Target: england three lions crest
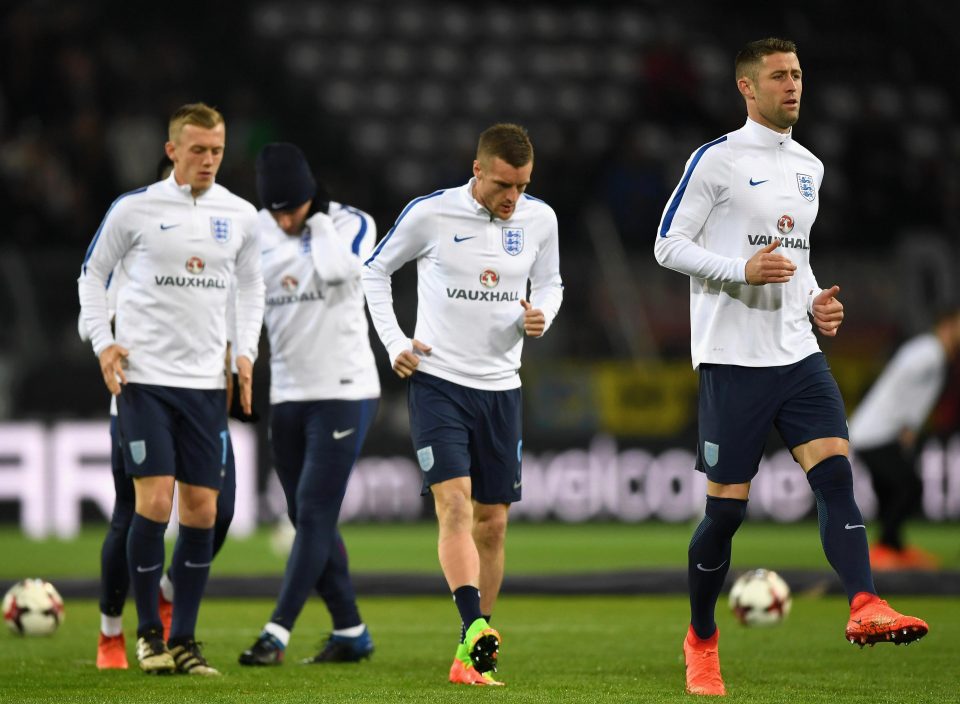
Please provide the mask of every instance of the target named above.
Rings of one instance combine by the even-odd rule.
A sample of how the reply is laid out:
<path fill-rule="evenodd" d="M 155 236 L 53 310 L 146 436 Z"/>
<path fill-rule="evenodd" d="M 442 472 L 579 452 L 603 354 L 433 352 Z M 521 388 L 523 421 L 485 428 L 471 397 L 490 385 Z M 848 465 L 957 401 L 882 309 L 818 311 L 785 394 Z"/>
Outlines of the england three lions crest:
<path fill-rule="evenodd" d="M 512 228 L 502 227 L 502 238 L 504 250 L 509 254 L 515 256 L 522 252 L 524 244 L 524 236 L 522 228 Z"/>
<path fill-rule="evenodd" d="M 228 242 L 231 236 L 231 222 L 230 218 L 218 217 L 210 217 L 211 233 L 215 241 L 222 244 Z"/>
<path fill-rule="evenodd" d="M 816 193 L 813 177 L 806 174 L 796 173 L 800 193 L 807 201 L 811 202 L 815 201 Z"/>

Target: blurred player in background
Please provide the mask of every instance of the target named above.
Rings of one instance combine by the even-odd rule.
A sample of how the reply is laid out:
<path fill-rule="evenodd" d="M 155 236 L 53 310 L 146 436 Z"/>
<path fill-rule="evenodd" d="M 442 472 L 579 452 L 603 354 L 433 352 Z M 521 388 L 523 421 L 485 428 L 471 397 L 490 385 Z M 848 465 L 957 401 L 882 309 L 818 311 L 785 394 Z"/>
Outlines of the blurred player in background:
<path fill-rule="evenodd" d="M 271 347 L 271 443 L 276 468 L 296 533 L 275 610 L 255 643 L 238 657 L 242 665 L 280 665 L 295 623 L 311 591 L 316 587 L 332 616 L 333 632 L 320 652 L 309 663 L 359 661 L 372 655 L 373 641 L 360 615 L 348 569 L 347 553 L 337 525 L 348 480 L 378 406 L 380 386 L 368 332 L 359 272 L 376 239 L 376 224 L 367 213 L 331 200 L 322 186 L 318 186 L 302 150 L 290 143 L 273 143 L 263 147 L 256 161 L 257 191 L 262 205 L 258 225 L 266 294 L 265 322 Z"/>
<path fill-rule="evenodd" d="M 844 316 L 837 286 L 821 290 L 809 265 L 810 235 L 817 212 L 823 166 L 819 159 L 792 140 L 792 127 L 798 120 L 803 78 L 793 41 L 769 39 L 749 43 L 736 57 L 736 81 L 747 107 L 746 125 L 699 148 L 688 160 L 682 179 L 665 207 L 654 249 L 659 264 L 691 276 L 691 356 L 700 376 L 697 468 L 708 478 L 705 517 L 692 536 L 687 558 L 692 620 L 684 643 L 687 693 L 706 695 L 725 695 L 719 664 L 715 606 L 730 564 L 732 538 L 745 516 L 751 480 L 757 471 L 770 426 L 774 425 L 804 471 L 815 495 L 824 552 L 846 589 L 851 615 L 845 632 L 848 640 L 861 644 L 889 641 L 906 642 L 922 637 L 928 630 L 925 622 L 898 614 L 876 595 L 869 562 L 865 525 L 854 499 L 844 403 L 813 333 L 808 315 L 822 335 L 835 336 Z"/>
<path fill-rule="evenodd" d="M 855 410 L 849 425 L 850 438 L 857 457 L 868 469 L 878 501 L 878 518 L 881 524 L 881 534 L 870 550 L 871 566 L 879 570 L 904 569 L 936 569 L 939 565 L 938 557 L 917 547 L 904 544 L 903 523 L 921 503 L 923 486 L 916 468 L 918 436 L 946 383 L 949 365 L 960 349 L 960 308 L 953 306 L 941 312 L 933 329 L 909 340 L 901 346 Z"/>
<path fill-rule="evenodd" d="M 169 179 L 121 196 L 112 205 L 88 249 L 79 281 L 81 314 L 109 390 L 117 397 L 120 438 L 127 473 L 134 477 L 135 507 L 127 542 L 131 579 L 138 611 L 137 652 L 140 668 L 147 672 L 177 671 L 203 675 L 219 674 L 205 660 L 193 634 L 212 556 L 216 504 L 227 461 L 226 395 L 223 368 L 228 336 L 227 310 L 231 287 L 237 287 L 237 360 L 242 405 L 251 411 L 252 375 L 263 312 L 263 285 L 256 239 L 256 212 L 253 206 L 215 183 L 225 144 L 224 118 L 214 109 L 199 103 L 180 107 L 171 118 L 165 151 L 175 165 Z M 164 555 L 163 535 L 171 513 L 175 479 L 179 485 L 179 535 L 171 567 L 177 592 L 168 642 L 164 642 L 158 604 Z M 117 293 L 116 337 L 111 329 L 106 292 L 109 275 L 121 261 L 127 280 Z"/>
<path fill-rule="evenodd" d="M 363 284 L 372 318 L 397 375 L 408 380 L 408 402 L 413 443 L 423 475 L 424 492 L 432 492 L 439 524 L 438 559 L 461 616 L 461 637 L 448 679 L 463 684 L 498 684 L 489 673 L 496 668 L 500 636 L 489 624 L 503 576 L 505 535 L 510 504 L 521 499 L 522 408 L 519 371 L 524 336 L 541 337 L 553 322 L 562 302 L 557 223 L 553 209 L 525 193 L 533 168 L 533 149 L 525 129 L 513 124 L 497 124 L 481 134 L 471 180 L 466 185 L 417 198 L 405 208 L 364 266 Z M 406 262 L 417 261 L 418 303 L 415 339 L 408 338 L 400 328 L 393 307 L 390 276 Z M 527 301 L 528 279 L 532 288 Z"/>
<path fill-rule="evenodd" d="M 126 474 L 118 428 L 116 396 L 111 395 L 110 412 L 111 465 L 115 490 L 115 503 L 108 529 L 101 548 L 100 601 L 101 622 L 96 662 L 98 669 L 127 669 L 128 665 L 122 623 L 122 613 L 129 587 L 130 577 L 126 551 L 127 535 L 133 518 L 135 502 L 133 480 Z M 228 449 L 222 488 L 217 498 L 217 514 L 214 528 L 213 555 L 217 554 L 225 541 L 234 513 L 236 486 L 235 465 L 232 442 L 227 435 Z M 168 571 L 163 574 L 158 607 L 164 633 L 164 640 L 168 639 L 172 616 L 173 585 Z M 109 317 L 113 320 L 116 309 L 117 290 L 122 286 L 125 278 L 122 264 L 118 264 L 109 278 L 107 288 Z M 173 162 L 165 155 L 158 165 L 157 174 L 158 182 L 168 178 L 173 168 Z M 81 318 L 78 331 L 82 340 L 88 341 L 89 337 Z"/>

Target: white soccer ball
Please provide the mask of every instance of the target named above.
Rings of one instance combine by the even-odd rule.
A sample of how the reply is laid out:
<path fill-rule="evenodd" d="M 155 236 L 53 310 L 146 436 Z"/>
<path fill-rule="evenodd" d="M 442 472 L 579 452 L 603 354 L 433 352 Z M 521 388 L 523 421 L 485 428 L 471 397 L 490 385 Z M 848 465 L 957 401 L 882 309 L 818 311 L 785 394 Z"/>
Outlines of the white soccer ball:
<path fill-rule="evenodd" d="M 757 569 L 740 575 L 732 586 L 729 596 L 729 607 L 739 622 L 746 626 L 772 626 L 781 623 L 789 614 L 792 603 L 790 588 L 784 580 L 773 570 Z"/>
<path fill-rule="evenodd" d="M 54 586 L 50 583 L 41 579 L 32 578 L 23 580 L 13 585 L 6 593 L 2 602 L 2 610 L 4 619 L 11 630 L 17 634 L 35 636 L 53 634 L 63 621 L 65 616 L 63 600 Z"/>

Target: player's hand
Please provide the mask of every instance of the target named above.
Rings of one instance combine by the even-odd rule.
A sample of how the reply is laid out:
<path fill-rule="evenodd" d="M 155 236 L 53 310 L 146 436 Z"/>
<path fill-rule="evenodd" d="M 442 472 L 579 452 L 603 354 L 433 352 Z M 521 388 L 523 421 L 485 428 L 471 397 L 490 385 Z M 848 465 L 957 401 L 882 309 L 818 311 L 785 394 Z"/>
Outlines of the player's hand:
<path fill-rule="evenodd" d="M 100 353 L 99 360 L 103 377 L 105 384 L 112 395 L 117 396 L 121 394 L 121 385 L 127 384 L 124 370 L 129 351 L 117 344 L 111 344 Z"/>
<path fill-rule="evenodd" d="M 842 303 L 835 297 L 839 290 L 839 286 L 835 285 L 828 289 L 824 289 L 814 299 L 812 307 L 814 321 L 820 333 L 825 336 L 836 336 L 844 316 Z"/>
<path fill-rule="evenodd" d="M 238 374 L 239 395 L 241 407 L 246 415 L 252 414 L 252 383 L 253 363 L 247 356 L 241 355 L 236 358 L 236 363 Z"/>
<path fill-rule="evenodd" d="M 520 299 L 520 305 L 524 308 L 523 323 L 525 334 L 532 337 L 540 337 L 544 333 L 545 327 L 545 317 L 542 310 L 533 308 L 531 304 L 524 299 Z"/>
<path fill-rule="evenodd" d="M 405 350 L 398 355 L 393 365 L 393 369 L 400 378 L 408 378 L 415 372 L 419 364 L 419 356 L 428 355 L 432 352 L 432 347 L 413 338 L 412 343 L 413 350 Z"/>
<path fill-rule="evenodd" d="M 745 272 L 747 283 L 751 285 L 764 285 L 770 283 L 785 283 L 789 281 L 796 269 L 796 264 L 787 257 L 773 252 L 781 244 L 778 239 L 752 256 L 746 263 Z"/>

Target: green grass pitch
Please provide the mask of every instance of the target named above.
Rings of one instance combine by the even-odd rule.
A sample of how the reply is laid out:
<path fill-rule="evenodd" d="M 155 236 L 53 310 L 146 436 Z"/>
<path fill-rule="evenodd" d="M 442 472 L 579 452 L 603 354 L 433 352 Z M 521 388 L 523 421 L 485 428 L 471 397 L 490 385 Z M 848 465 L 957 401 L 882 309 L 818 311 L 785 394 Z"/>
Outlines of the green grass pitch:
<path fill-rule="evenodd" d="M 689 615 L 685 597 L 534 597 L 503 595 L 493 621 L 503 634 L 500 675 L 506 688 L 461 688 L 445 682 L 458 631 L 456 609 L 447 597 L 361 598 L 361 609 L 377 646 L 372 660 L 358 665 L 299 665 L 297 661 L 316 652 L 329 628 L 329 619 L 316 598 L 309 603 L 298 624 L 284 666 L 248 670 L 235 663 L 240 651 L 251 644 L 273 608 L 269 600 L 207 599 L 202 606 L 198 633 L 210 661 L 224 672 L 221 678 L 149 677 L 136 670 L 98 673 L 94 664 L 98 622 L 97 604 L 91 600 L 67 599 L 67 621 L 53 637 L 28 639 L 0 630 L 0 702 L 127 702 L 195 704 L 210 702 L 574 702 L 692 702 L 684 693 L 681 642 Z M 957 702 L 957 663 L 960 659 L 960 602 L 957 598 L 895 597 L 894 607 L 929 620 L 931 634 L 910 647 L 886 645 L 861 650 L 842 639 L 847 612 L 844 598 L 795 594 L 793 612 L 782 626 L 766 630 L 745 629 L 734 622 L 722 596 L 717 618 L 722 631 L 721 656 L 730 702 L 864 702 Z M 510 527 L 507 546 L 507 573 L 540 574 L 683 567 L 692 525 L 598 524 L 575 525 L 518 523 Z M 345 525 L 343 531 L 355 572 L 438 573 L 435 525 L 429 524 Z M 10 581 L 28 576 L 96 578 L 103 527 L 91 526 L 76 541 L 26 541 L 15 528 L 0 529 L 0 579 Z M 736 538 L 733 561 L 734 573 L 753 567 L 827 569 L 814 522 L 782 525 L 747 523 Z M 262 530 L 248 540 L 229 540 L 214 565 L 213 575 L 282 573 L 284 557 L 271 549 L 271 530 Z M 909 527 L 910 538 L 940 555 L 949 570 L 960 567 L 955 525 L 915 523 Z M 129 601 L 125 612 L 129 656 L 133 660 L 135 610 Z"/>
<path fill-rule="evenodd" d="M 454 606 L 445 598 L 377 598 L 361 599 L 362 611 L 378 647 L 370 662 L 342 665 L 300 665 L 297 661 L 314 653 L 329 624 L 322 607 L 313 601 L 302 616 L 288 650 L 288 661 L 280 667 L 249 669 L 235 664 L 238 653 L 252 642 L 271 609 L 269 600 L 209 600 L 203 604 L 198 632 L 210 661 L 223 671 L 222 677 L 148 676 L 136 670 L 97 672 L 94 663 L 98 617 L 95 601 L 68 602 L 67 619 L 58 633 L 48 638 L 27 639 L 0 633 L 0 702 L 142 702 L 150 704 L 197 702 L 450 702 L 475 701 L 524 702 L 691 702 L 683 692 L 683 668 L 680 646 L 688 614 L 685 599 L 672 597 L 503 597 L 493 621 L 503 633 L 499 675 L 508 685 L 503 688 L 472 688 L 447 684 L 446 673 L 453 654 L 457 622 Z M 721 656 L 730 702 L 864 702 L 956 702 L 956 664 L 960 655 L 960 626 L 954 600 L 915 597 L 898 599 L 897 607 L 926 617 L 933 624 L 930 636 L 911 646 L 882 645 L 861 650 L 842 639 L 847 609 L 843 598 L 798 597 L 789 620 L 779 627 L 758 631 L 738 626 L 725 608 L 720 610 Z M 132 657 L 132 608 L 127 615 L 128 656 Z"/>

